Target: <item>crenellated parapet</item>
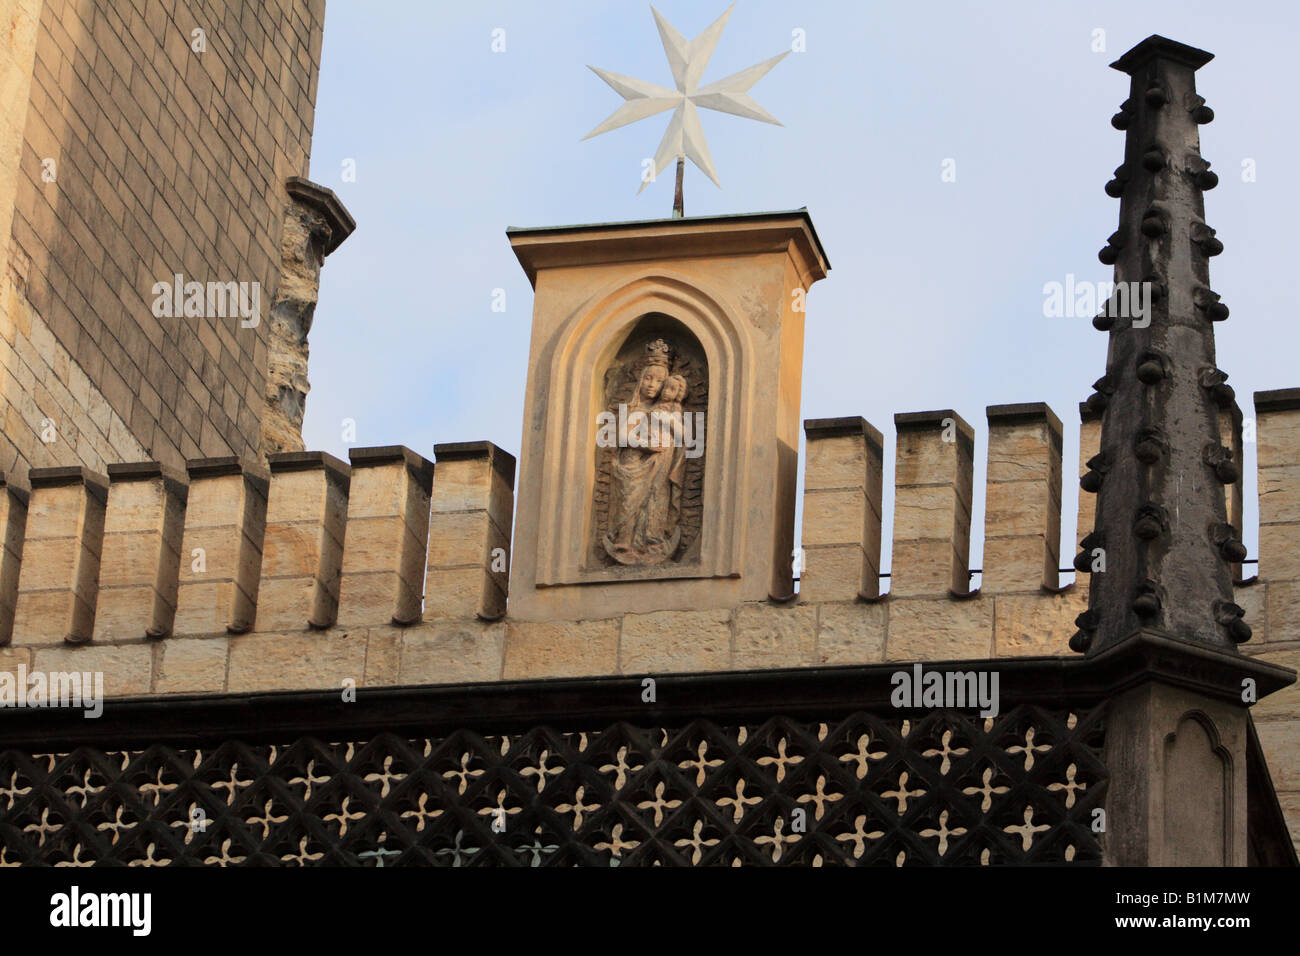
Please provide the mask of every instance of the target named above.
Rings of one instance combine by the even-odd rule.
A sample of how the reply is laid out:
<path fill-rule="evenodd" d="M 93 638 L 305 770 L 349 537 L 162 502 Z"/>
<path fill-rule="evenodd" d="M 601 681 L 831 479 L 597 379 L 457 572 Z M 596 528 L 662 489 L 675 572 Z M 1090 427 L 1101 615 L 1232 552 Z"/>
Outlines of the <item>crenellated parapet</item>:
<path fill-rule="evenodd" d="M 883 529 L 886 438 L 868 422 L 856 417 L 805 422 L 803 537 L 793 560 L 800 586 L 795 600 L 742 601 L 690 610 L 626 608 L 583 619 L 519 620 L 509 612 L 508 586 L 514 489 L 514 457 L 487 442 L 438 444 L 433 462 L 401 446 L 351 449 L 348 463 L 321 452 L 271 455 L 268 468 L 233 458 L 194 460 L 183 474 L 150 462 L 112 465 L 106 477 L 75 468 L 34 471 L 32 489 L 0 488 L 0 620 L 5 661 L 47 666 L 51 654 L 66 663 L 74 645 L 105 649 L 133 661 L 114 693 L 158 693 L 327 687 L 349 678 L 360 684 L 432 683 L 520 678 L 1067 654 L 1075 618 L 1088 606 L 1088 576 L 1061 569 L 1061 526 L 1091 529 L 1093 495 L 1081 494 L 1078 515 L 1061 514 L 1064 429 L 1046 404 L 989 406 L 986 448 L 953 410 L 899 414 L 895 421 L 892 535 Z M 1250 435 L 1259 442 L 1260 574 L 1237 579 L 1236 596 L 1257 634 L 1252 651 L 1299 653 L 1300 568 L 1292 544 L 1300 527 L 1299 390 L 1259 393 Z M 1100 420 L 1084 403 L 1077 437 L 1082 485 L 1095 468 Z M 973 495 L 984 494 L 983 567 L 969 567 Z M 972 487 L 977 457 L 988 463 L 985 488 Z M 1240 437 L 1242 416 L 1234 408 L 1223 420 Z M 1226 504 L 1239 514 L 1240 496 Z"/>

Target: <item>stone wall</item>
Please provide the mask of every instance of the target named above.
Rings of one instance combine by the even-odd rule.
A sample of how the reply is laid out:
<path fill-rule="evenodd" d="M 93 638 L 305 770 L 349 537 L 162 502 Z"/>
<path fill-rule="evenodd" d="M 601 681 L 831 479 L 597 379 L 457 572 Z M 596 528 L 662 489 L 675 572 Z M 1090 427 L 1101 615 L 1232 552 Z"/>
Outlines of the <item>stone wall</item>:
<path fill-rule="evenodd" d="M 307 172 L 324 17 L 324 1 L 265 0 L 237 5 L 191 0 L 127 0 L 123 2 L 0 0 L 8 56 L 0 76 L 7 122 L 0 124 L 0 303 L 0 415 L 4 416 L 0 464 L 11 481 L 22 481 L 28 468 L 76 464 L 102 471 L 108 462 L 152 458 L 177 468 L 200 456 L 259 454 L 268 365 L 267 318 L 281 273 L 280 237 L 287 204 L 286 179 Z M 258 285 L 259 323 L 215 315 L 156 317 L 154 285 L 180 274 L 185 282 L 234 282 Z"/>
<path fill-rule="evenodd" d="M 190 461 L 186 475 L 158 465 L 110 465 L 107 477 L 77 467 L 33 470 L 31 495 L 7 486 L 0 495 L 0 669 L 103 671 L 109 697 L 472 682 L 599 675 L 641 675 L 920 660 L 971 660 L 1028 655 L 1067 655 L 1075 618 L 1087 605 L 1087 576 L 1058 588 L 1061 425 L 1046 405 L 990 407 L 984 566 L 979 590 L 965 588 L 975 448 L 969 426 L 952 410 L 898 416 L 891 588 L 880 593 L 882 437 L 860 418 L 807 422 L 802 589 L 795 601 L 742 603 L 732 608 L 621 613 L 593 620 L 520 621 L 505 613 L 515 460 L 487 442 L 435 446 L 436 465 L 400 446 L 352 450 L 350 465 L 319 453 L 272 454 L 268 468 L 232 457 Z M 1300 526 L 1300 389 L 1256 395 L 1261 530 L 1259 573 L 1236 588 L 1255 633 L 1244 652 L 1278 664 L 1300 668 L 1300 565 L 1295 546 Z M 1279 795 L 1296 835 L 1300 835 L 1300 690 L 1293 686 L 1260 702 L 1254 715 Z M 1083 471 L 1097 447 L 1101 422 L 1083 407 L 1079 442 Z M 1091 495 L 1084 493 L 1076 520 L 1078 538 L 1092 528 Z"/>

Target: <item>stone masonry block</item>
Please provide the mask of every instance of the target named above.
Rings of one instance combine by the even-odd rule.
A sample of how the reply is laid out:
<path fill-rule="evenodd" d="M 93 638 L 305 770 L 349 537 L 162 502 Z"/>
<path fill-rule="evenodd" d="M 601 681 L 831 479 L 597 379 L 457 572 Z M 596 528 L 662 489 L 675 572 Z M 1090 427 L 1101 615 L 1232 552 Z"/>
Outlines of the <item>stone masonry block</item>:
<path fill-rule="evenodd" d="M 348 502 L 347 526 L 340 585 L 339 622 L 345 624 L 408 624 L 420 619 L 423 596 L 434 464 L 402 446 L 350 450 L 352 484 Z"/>
<path fill-rule="evenodd" d="M 502 680 L 518 680 L 551 677 L 571 677 L 618 674 L 618 640 L 621 618 L 603 620 L 564 622 L 536 622 L 508 621 Z"/>
<path fill-rule="evenodd" d="M 89 641 L 93 635 L 104 527 L 107 479 L 80 467 L 33 468 L 29 475 L 32 489 L 23 559 L 19 574 L 13 640 L 19 644 L 51 644 L 61 639 L 73 644 Z"/>
<path fill-rule="evenodd" d="M 1000 594 L 994 597 L 994 624 L 995 636 L 994 657 L 1027 656 L 1075 656 L 1068 648 L 1069 639 L 1076 629 L 1074 618 L 1087 608 L 1087 593 L 1074 586 L 1060 593 Z"/>
<path fill-rule="evenodd" d="M 154 646 L 143 643 L 120 645 L 94 645 L 49 647 L 33 649 L 30 669 L 48 672 L 78 672 L 103 673 L 103 688 L 105 697 L 141 696 L 149 694 L 151 690 Z"/>
<path fill-rule="evenodd" d="M 644 614 L 626 614 L 623 619 L 620 641 L 620 673 L 653 676 L 672 673 L 724 670 L 731 665 L 731 612 L 725 609 L 707 611 L 667 611 Z"/>
<path fill-rule="evenodd" d="M 365 678 L 366 636 L 364 631 L 344 631 L 335 629 L 327 632 L 268 633 L 246 634 L 231 639 L 227 691 L 233 693 L 273 690 L 310 689 L 339 689 L 348 678 L 360 686 Z"/>
<path fill-rule="evenodd" d="M 500 679 L 507 638 L 507 626 L 503 621 L 491 624 L 477 621 L 457 622 L 427 622 L 401 630 L 399 634 L 401 660 L 399 684 L 435 684 L 494 681 Z"/>
<path fill-rule="evenodd" d="M 8 484 L 0 475 L 0 647 L 7 645 L 12 637 L 18 590 L 19 573 L 26 530 L 29 497 L 27 491 Z"/>
<path fill-rule="evenodd" d="M 864 549 L 856 545 L 804 547 L 803 563 L 800 573 L 799 591 L 801 603 L 815 603 L 832 600 L 853 600 L 862 594 L 873 598 L 879 587 L 868 589 L 868 582 L 878 579 L 877 572 L 868 566 Z"/>
<path fill-rule="evenodd" d="M 815 662 L 817 607 L 811 605 L 779 606 L 774 604 L 756 603 L 743 605 L 735 611 L 735 648 L 732 667 L 739 669 L 807 666 Z"/>
<path fill-rule="evenodd" d="M 220 693 L 225 687 L 230 638 L 224 635 L 215 638 L 199 639 L 171 639 L 161 645 L 161 656 L 155 676 L 153 692 L 157 694 L 202 693 Z"/>
<path fill-rule="evenodd" d="M 480 616 L 491 620 L 504 613 L 507 587 L 508 547 L 505 538 L 511 526 L 513 504 L 512 491 L 515 459 L 488 442 L 435 445 L 437 464 L 431 498 L 432 515 L 425 586 L 425 618 Z M 482 554 L 469 567 L 468 552 L 456 544 L 467 540 L 481 542 Z M 445 517 L 459 513 L 461 518 L 444 525 Z M 494 555 L 494 547 L 502 550 Z"/>
<path fill-rule="evenodd" d="M 820 605 L 816 649 L 816 664 L 841 665 L 874 663 L 882 661 L 889 614 L 889 601 L 871 603 L 858 602 L 842 603 L 825 603 Z"/>
<path fill-rule="evenodd" d="M 188 488 L 180 474 L 153 462 L 109 465 L 109 488 L 95 637 L 98 641 L 167 636 L 173 628 L 179 580 L 179 558 Z"/>
<path fill-rule="evenodd" d="M 192 635 L 222 632 L 243 633 L 252 628 L 256 611 L 266 524 L 269 476 L 257 466 L 229 457 L 191 461 L 188 467 L 190 488 L 181 549 L 178 597 L 175 630 L 177 634 Z"/>
<path fill-rule="evenodd" d="M 886 645 L 886 659 L 904 661 L 983 660 L 993 656 L 993 598 L 977 598 L 972 599 L 934 598 L 894 599 L 890 601 L 889 630 Z"/>

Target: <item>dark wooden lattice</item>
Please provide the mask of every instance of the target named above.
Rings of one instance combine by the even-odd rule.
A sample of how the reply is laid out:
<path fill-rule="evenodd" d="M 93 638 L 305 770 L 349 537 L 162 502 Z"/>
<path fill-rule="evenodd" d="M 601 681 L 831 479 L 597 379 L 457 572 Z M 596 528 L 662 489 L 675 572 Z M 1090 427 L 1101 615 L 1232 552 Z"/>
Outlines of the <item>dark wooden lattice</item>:
<path fill-rule="evenodd" d="M 505 866 L 1098 864 L 1102 854 L 1091 821 L 1105 794 L 1101 709 L 1020 705 L 991 720 L 954 711 L 859 713 L 829 723 L 780 717 L 731 726 L 700 718 L 668 729 L 615 722 L 583 732 L 560 732 L 542 725 L 508 736 L 481 736 L 467 728 L 428 738 L 383 733 L 331 744 L 307 734 L 283 746 L 227 740 L 214 747 L 187 749 L 156 744 L 140 751 L 82 746 L 57 755 L 0 749 L 0 865 L 380 865 Z"/>

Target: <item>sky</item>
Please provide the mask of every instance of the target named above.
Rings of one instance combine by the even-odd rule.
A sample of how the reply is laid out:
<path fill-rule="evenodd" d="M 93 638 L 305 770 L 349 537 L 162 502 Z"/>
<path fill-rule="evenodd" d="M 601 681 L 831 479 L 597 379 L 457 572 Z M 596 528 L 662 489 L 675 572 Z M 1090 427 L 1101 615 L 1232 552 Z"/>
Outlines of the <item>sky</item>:
<path fill-rule="evenodd" d="M 1123 158 L 1123 137 L 1108 121 L 1128 93 L 1128 77 L 1107 65 L 1153 32 L 1210 51 L 1217 57 L 1197 73 L 1198 87 L 1217 117 L 1201 130 L 1202 153 L 1221 177 L 1206 199 L 1207 220 L 1226 246 L 1210 273 L 1232 316 L 1216 327 L 1219 358 L 1249 419 L 1254 391 L 1300 386 L 1293 304 L 1300 179 L 1285 164 L 1300 152 L 1294 97 L 1300 4 L 1233 2 L 857 2 L 738 0 L 702 80 L 707 84 L 799 45 L 749 92 L 782 126 L 701 110 L 721 189 L 688 164 L 684 204 L 688 217 L 808 208 L 833 268 L 808 294 L 801 418 L 862 415 L 886 436 L 885 568 L 888 562 L 895 413 L 952 407 L 976 429 L 976 465 L 971 568 L 981 565 L 987 405 L 1046 401 L 1065 425 L 1062 567 L 1073 559 L 1079 403 L 1104 371 L 1106 339 L 1085 316 L 1045 316 L 1046 284 L 1112 279 L 1095 255 L 1117 225 L 1118 205 L 1102 188 Z M 403 444 L 430 458 L 435 442 L 489 440 L 518 456 L 533 302 L 530 286 L 506 240 L 505 228 L 662 218 L 672 213 L 672 169 L 637 195 L 643 159 L 654 155 L 670 113 L 580 141 L 623 102 L 587 65 L 672 87 L 672 77 L 648 3 L 504 0 L 328 0 L 309 177 L 334 190 L 358 222 L 356 232 L 326 261 L 311 336 L 305 446 L 346 458 L 348 446 Z M 728 0 L 661 0 L 656 7 L 681 34 L 692 39 L 726 10 Z M 1254 447 L 1245 461 L 1245 544 L 1256 555 Z"/>

